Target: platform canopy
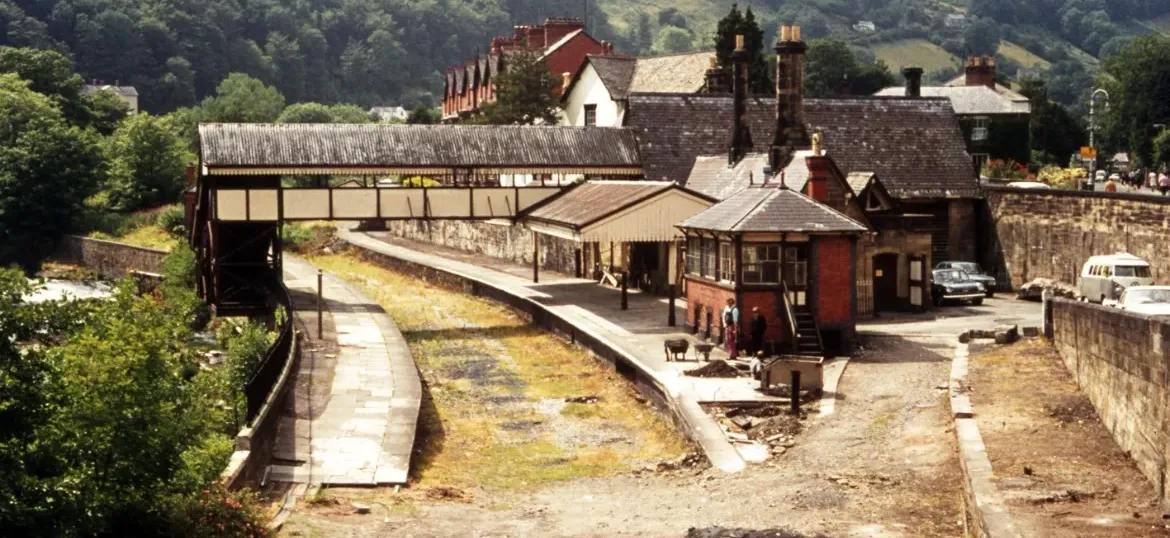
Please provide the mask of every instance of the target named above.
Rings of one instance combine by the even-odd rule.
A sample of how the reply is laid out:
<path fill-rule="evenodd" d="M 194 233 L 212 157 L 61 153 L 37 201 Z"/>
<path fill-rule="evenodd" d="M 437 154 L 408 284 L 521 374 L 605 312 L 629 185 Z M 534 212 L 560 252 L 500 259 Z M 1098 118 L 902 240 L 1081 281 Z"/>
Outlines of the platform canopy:
<path fill-rule="evenodd" d="M 676 225 L 713 205 L 714 199 L 667 181 L 606 181 L 597 180 L 585 182 L 545 201 L 526 211 L 520 221 L 537 233 L 582 242 L 657 242 L 672 241 L 682 236 Z"/>
<path fill-rule="evenodd" d="M 578 174 L 642 176 L 641 159 L 635 134 L 630 129 L 593 127 L 344 124 L 203 124 L 199 126 L 200 156 L 203 173 L 209 175 L 353 175 L 406 174 L 434 175 L 460 174 Z"/>

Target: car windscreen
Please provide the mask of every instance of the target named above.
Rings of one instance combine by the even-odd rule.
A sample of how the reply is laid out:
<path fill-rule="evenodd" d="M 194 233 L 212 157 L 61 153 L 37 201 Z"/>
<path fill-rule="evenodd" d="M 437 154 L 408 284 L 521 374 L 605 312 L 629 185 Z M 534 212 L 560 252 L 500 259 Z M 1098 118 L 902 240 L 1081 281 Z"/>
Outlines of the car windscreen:
<path fill-rule="evenodd" d="M 936 271 L 934 275 L 935 280 L 941 282 L 962 282 L 968 280 L 968 276 L 963 271 L 955 270 L 945 270 L 941 271 Z"/>
<path fill-rule="evenodd" d="M 1150 268 L 1147 266 L 1119 266 L 1121 265 L 1115 267 L 1114 276 L 1119 277 L 1149 278 L 1151 274 Z"/>
<path fill-rule="evenodd" d="M 979 274 L 982 272 L 977 264 L 969 262 L 958 262 L 953 264 L 953 268 L 963 271 L 969 274 Z"/>
<path fill-rule="evenodd" d="M 1125 300 L 1126 304 L 1170 304 L 1170 289 L 1154 289 L 1150 290 L 1128 290 Z"/>

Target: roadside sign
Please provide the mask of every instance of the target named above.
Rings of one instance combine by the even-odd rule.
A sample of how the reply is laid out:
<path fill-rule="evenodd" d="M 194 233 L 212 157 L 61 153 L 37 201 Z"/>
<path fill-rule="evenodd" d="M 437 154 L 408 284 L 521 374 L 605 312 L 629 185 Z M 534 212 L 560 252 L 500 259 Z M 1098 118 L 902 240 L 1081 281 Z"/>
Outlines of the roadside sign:
<path fill-rule="evenodd" d="M 1089 146 L 1082 146 L 1080 149 L 1080 154 L 1083 159 L 1095 159 L 1097 156 L 1097 149 Z"/>

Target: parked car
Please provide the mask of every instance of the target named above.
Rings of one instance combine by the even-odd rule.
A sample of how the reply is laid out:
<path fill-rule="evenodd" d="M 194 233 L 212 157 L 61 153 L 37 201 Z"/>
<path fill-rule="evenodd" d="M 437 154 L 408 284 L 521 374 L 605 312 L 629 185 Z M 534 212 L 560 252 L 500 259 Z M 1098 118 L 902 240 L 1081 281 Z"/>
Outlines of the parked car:
<path fill-rule="evenodd" d="M 1170 316 L 1170 286 L 1132 286 L 1123 291 L 1119 299 L 1115 301 L 1106 301 L 1107 305 L 1131 312 L 1154 316 Z"/>
<path fill-rule="evenodd" d="M 991 299 L 994 295 L 997 282 L 996 278 L 988 274 L 976 263 L 972 262 L 950 261 L 945 261 L 936 264 L 935 269 L 955 269 L 963 271 L 969 276 L 971 280 L 981 283 L 985 290 L 986 297 Z"/>
<path fill-rule="evenodd" d="M 964 271 L 956 269 L 935 269 L 932 274 L 932 300 L 934 305 L 939 306 L 948 301 L 963 301 L 978 306 L 982 304 L 986 292 L 982 284 L 974 280 Z"/>
<path fill-rule="evenodd" d="M 1090 301 L 1103 303 L 1107 300 L 1117 300 L 1124 290 L 1131 286 L 1149 286 L 1154 284 L 1149 264 L 1145 260 L 1127 253 L 1119 253 L 1111 255 L 1092 256 L 1083 266 L 1079 286 L 1080 294 Z"/>

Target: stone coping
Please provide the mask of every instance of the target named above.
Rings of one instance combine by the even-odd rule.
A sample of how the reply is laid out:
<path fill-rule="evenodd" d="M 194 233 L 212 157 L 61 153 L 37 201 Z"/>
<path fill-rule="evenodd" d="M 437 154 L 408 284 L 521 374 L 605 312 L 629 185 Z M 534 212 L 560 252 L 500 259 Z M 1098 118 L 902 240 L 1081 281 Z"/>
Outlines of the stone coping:
<path fill-rule="evenodd" d="M 716 422 L 703 410 L 694 391 L 686 386 L 676 386 L 673 390 L 667 382 L 618 342 L 614 342 L 552 311 L 520 290 L 491 283 L 483 279 L 452 268 L 438 266 L 428 263 L 429 254 L 409 255 L 412 251 L 402 247 L 396 247 L 363 234 L 338 229 L 338 237 L 350 244 L 394 265 L 413 270 L 426 276 L 427 272 L 441 280 L 454 278 L 460 286 L 475 295 L 485 296 L 528 314 L 539 327 L 568 336 L 573 343 L 581 345 L 600 357 L 614 364 L 617 371 L 632 381 L 639 392 L 669 411 L 669 415 L 686 437 L 699 446 L 712 465 L 726 472 L 741 472 L 745 467 L 745 462 L 728 440 Z"/>
<path fill-rule="evenodd" d="M 1001 494 L 993 480 L 994 474 L 967 392 L 967 381 L 969 354 L 969 344 L 957 343 L 950 373 L 949 398 L 962 475 L 962 488 L 967 536 L 982 538 L 1018 538 L 1022 535 L 1017 530 Z"/>

